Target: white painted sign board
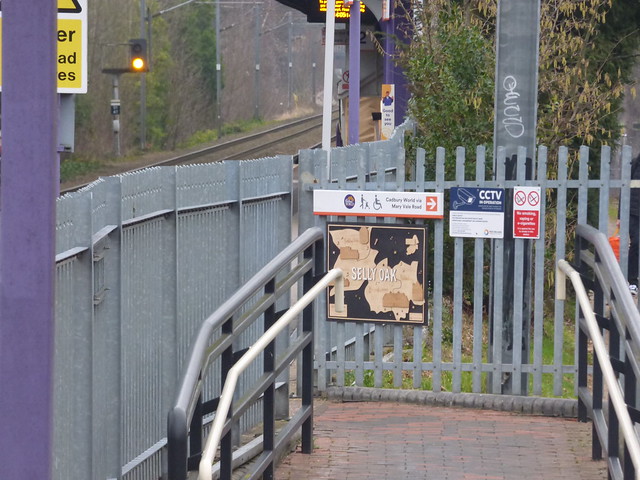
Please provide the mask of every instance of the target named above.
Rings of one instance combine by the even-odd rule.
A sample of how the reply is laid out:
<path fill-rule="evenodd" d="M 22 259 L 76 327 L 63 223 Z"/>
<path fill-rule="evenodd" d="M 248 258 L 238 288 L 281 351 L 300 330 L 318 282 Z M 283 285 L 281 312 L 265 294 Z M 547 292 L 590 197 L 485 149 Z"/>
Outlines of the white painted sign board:
<path fill-rule="evenodd" d="M 492 188 L 458 187 L 452 187 L 450 195 L 449 234 L 453 237 L 478 238 L 504 238 L 504 216 L 505 196 L 504 189 Z"/>
<path fill-rule="evenodd" d="M 326 215 L 376 217 L 394 217 L 443 219 L 443 198 L 442 193 L 430 192 L 414 192 L 327 190 L 314 190 L 313 206 L 314 214 L 319 215 Z"/>

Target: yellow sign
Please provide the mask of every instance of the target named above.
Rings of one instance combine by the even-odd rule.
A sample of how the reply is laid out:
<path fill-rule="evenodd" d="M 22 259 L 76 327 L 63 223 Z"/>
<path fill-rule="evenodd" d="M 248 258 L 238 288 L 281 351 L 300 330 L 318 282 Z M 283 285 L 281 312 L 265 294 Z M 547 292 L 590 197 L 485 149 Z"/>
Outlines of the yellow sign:
<path fill-rule="evenodd" d="M 74 13 L 78 14 L 82 12 L 82 7 L 78 0 L 58 0 L 58 13 Z"/>
<path fill-rule="evenodd" d="M 350 6 L 345 4 L 342 0 L 336 0 L 335 5 L 335 19 L 346 19 L 350 18 Z M 319 11 L 326 13 L 327 9 L 327 0 L 319 0 Z M 365 6 L 364 2 L 360 2 L 360 12 L 363 13 L 365 12 Z"/>
<path fill-rule="evenodd" d="M 87 0 L 58 0 L 58 16 L 56 37 L 57 43 L 57 93 L 87 93 L 87 62 L 85 57 L 87 50 Z M 0 40 L 2 35 L 1 10 L 0 12 Z M 0 57 L 0 79 L 1 77 L 1 55 Z"/>

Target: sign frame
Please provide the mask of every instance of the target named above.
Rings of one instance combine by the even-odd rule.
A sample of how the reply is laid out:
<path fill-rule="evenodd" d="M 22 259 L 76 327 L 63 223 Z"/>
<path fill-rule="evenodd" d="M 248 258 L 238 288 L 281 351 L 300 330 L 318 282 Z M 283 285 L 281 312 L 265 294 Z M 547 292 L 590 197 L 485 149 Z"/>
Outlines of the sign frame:
<path fill-rule="evenodd" d="M 371 223 L 327 222 L 326 258 L 327 269 L 342 268 L 345 274 L 345 309 L 342 313 L 335 312 L 335 297 L 333 288 L 327 289 L 327 320 L 332 321 L 346 321 L 391 324 L 424 325 L 428 324 L 428 291 L 426 287 L 428 276 L 428 225 L 406 225 Z"/>

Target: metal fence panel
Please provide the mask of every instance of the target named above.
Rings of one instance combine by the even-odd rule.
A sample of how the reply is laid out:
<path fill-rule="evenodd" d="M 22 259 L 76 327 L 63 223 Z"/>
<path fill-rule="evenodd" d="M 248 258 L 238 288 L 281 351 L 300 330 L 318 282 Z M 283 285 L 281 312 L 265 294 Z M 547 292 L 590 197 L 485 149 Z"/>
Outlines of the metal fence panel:
<path fill-rule="evenodd" d="M 300 228 L 325 225 L 340 218 L 313 216 L 312 197 L 314 189 L 425 191 L 447 192 L 453 187 L 482 187 L 505 188 L 508 194 L 514 186 L 540 186 L 542 194 L 541 211 L 541 238 L 537 240 L 515 239 L 514 285 L 504 285 L 503 272 L 507 267 L 502 254 L 504 240 L 494 240 L 491 248 L 487 239 L 448 239 L 448 219 L 429 221 L 432 263 L 429 267 L 430 306 L 428 327 L 372 327 L 318 321 L 316 359 L 319 389 L 324 390 L 329 384 L 344 385 L 347 379 L 357 386 L 409 386 L 442 390 L 503 393 L 503 378 L 511 377 L 512 388 L 542 395 L 544 385 L 551 383 L 555 396 L 566 395 L 568 382 L 574 382 L 576 370 L 575 361 L 567 360 L 565 344 L 566 322 L 563 302 L 553 302 L 549 321 L 553 336 L 549 345 L 545 338 L 545 290 L 555 274 L 550 261 L 545 262 L 547 227 L 553 228 L 556 259 L 565 257 L 567 229 L 576 221 L 585 223 L 589 220 L 605 230 L 610 225 L 609 200 L 612 188 L 621 188 L 621 236 L 625 239 L 625 224 L 628 217 L 629 181 L 611 178 L 611 153 L 605 146 L 598 157 L 590 158 L 586 147 L 576 154 L 563 147 L 549 159 L 547 149 L 540 147 L 532 179 L 525 178 L 525 151 L 519 152 L 515 180 L 506 180 L 505 161 L 496 162 L 492 171 L 487 164 L 483 148 L 478 148 L 474 156 L 460 149 L 455 153 L 457 172 L 445 172 L 445 159 L 455 154 L 438 148 L 434 159 L 419 151 L 415 161 L 403 158 L 403 132 L 400 128 L 391 141 L 369 144 L 365 162 L 361 157 L 360 144 L 331 151 L 331 181 L 327 180 L 326 152 L 302 151 L 300 158 Z M 512 328 L 499 308 L 492 318 L 487 315 L 486 292 L 491 286 L 493 293 L 492 303 L 500 306 L 506 294 L 514 303 L 514 320 Z M 627 146 L 623 149 L 622 176 L 628 175 L 631 152 Z M 444 257 L 453 259 L 454 279 L 444 278 Z M 475 178 L 464 178 L 464 164 L 475 161 Z M 445 281 L 453 293 L 450 299 L 443 299 Z M 505 341 L 514 357 L 502 359 Z M 553 203 L 554 217 L 548 218 L 549 201 Z M 531 277 L 524 278 L 528 262 L 531 266 Z M 355 345 L 356 355 L 348 355 L 350 344 Z M 466 252 L 472 241 L 472 263 Z M 413 377 L 411 381 L 399 383 L 403 375 Z M 573 161 L 577 167 L 571 177 L 569 167 Z M 593 169 L 592 162 L 599 162 L 601 168 Z M 358 165 L 360 171 L 352 172 L 352 165 Z M 407 342 L 412 342 L 411 353 L 407 351 Z M 622 248 L 621 265 L 627 252 Z M 466 321 L 473 324 L 468 328 L 464 327 Z M 503 328 L 510 329 L 504 337 Z M 472 333 L 463 337 L 463 331 Z"/>
<path fill-rule="evenodd" d="M 289 243 L 292 223 L 293 163 L 289 156 L 266 159 L 181 167 L 155 168 L 119 177 L 101 179 L 80 192 L 59 199 L 57 225 L 55 403 L 55 478 L 156 478 L 162 475 L 166 411 L 192 338 L 201 321 L 235 291 L 237 287 Z M 314 188 L 447 192 L 455 186 L 510 188 L 520 184 L 542 187 L 541 240 L 516 240 L 515 285 L 503 284 L 503 240 L 448 239 L 448 219 L 429 221 L 429 325 L 417 326 L 341 323 L 324 321 L 325 298 L 315 302 L 317 387 L 322 392 L 331 384 L 428 388 L 434 391 L 446 390 L 501 393 L 503 377 L 510 374 L 514 385 L 541 395 L 545 384 L 552 383 L 553 395 L 562 395 L 577 369 L 565 356 L 566 322 L 563 302 L 556 301 L 546 319 L 544 292 L 554 273 L 545 261 L 545 230 L 553 229 L 556 259 L 566 255 L 566 233 L 573 211 L 580 222 L 594 221 L 602 229 L 609 227 L 609 196 L 612 188 L 620 188 L 621 237 L 628 235 L 630 148 L 622 150 L 621 179 L 610 179 L 611 152 L 605 147 L 597 159 L 590 159 L 586 147 L 576 155 L 563 148 L 552 154 L 540 146 L 533 180 L 524 180 L 524 155 L 520 155 L 516 180 L 506 181 L 504 161 L 491 166 L 480 146 L 475 153 L 437 149 L 434 156 L 419 150 L 416 159 L 405 159 L 404 126 L 389 140 L 331 150 L 331 179 L 327 170 L 327 151 L 305 150 L 299 155 L 298 231 L 341 218 L 313 216 L 312 197 Z M 489 287 L 495 292 L 491 301 L 500 306 L 506 288 L 513 288 L 516 325 L 506 338 L 501 309 L 490 320 L 486 300 Z M 207 398 L 220 393 L 220 373 L 213 367 L 205 384 Z M 243 378 L 239 396 L 261 373 L 258 365 Z M 259 409 L 252 409 L 241 422 L 244 429 L 261 419 Z M 529 254 L 533 271 L 529 286 L 521 283 Z M 513 346 L 513 360 L 502 358 L 505 340 Z M 444 256 L 454 261 L 453 279 L 445 273 Z M 475 162 L 475 178 L 466 178 L 464 171 L 467 162 Z M 256 327 L 240 341 L 248 346 L 260 332 Z M 549 345 L 542 325 L 547 321 L 553 336 Z M 455 172 L 446 171 L 445 159 L 455 160 Z M 533 304 L 528 306 L 524 288 L 531 288 Z M 625 267 L 629 255 L 623 247 L 620 262 Z M 555 216 L 550 219 L 548 201 L 554 202 Z M 387 223 L 402 223 L 395 218 L 374 220 Z M 577 174 L 567 167 L 576 157 Z M 600 169 L 589 169 L 593 160 L 600 162 Z M 444 291 L 455 291 L 451 298 L 444 298 Z M 287 343 L 286 334 L 278 342 Z"/>
<path fill-rule="evenodd" d="M 54 478 L 155 479 L 163 476 L 166 416 L 191 341 L 201 322 L 225 300 L 238 286 L 291 241 L 292 157 L 285 157 L 184 167 L 155 168 L 120 176 L 101 179 L 80 191 L 58 199 L 57 244 Z M 213 397 L 220 389 L 220 375 L 213 371 L 204 388 Z M 245 429 L 262 420 L 258 410 L 245 421 Z"/>

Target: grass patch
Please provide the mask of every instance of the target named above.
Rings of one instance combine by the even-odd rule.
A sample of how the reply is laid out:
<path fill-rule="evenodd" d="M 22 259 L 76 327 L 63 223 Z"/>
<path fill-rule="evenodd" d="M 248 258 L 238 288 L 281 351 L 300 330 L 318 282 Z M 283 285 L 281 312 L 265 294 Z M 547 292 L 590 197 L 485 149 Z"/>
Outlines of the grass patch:
<path fill-rule="evenodd" d="M 84 157 L 74 156 L 62 160 L 60 167 L 60 181 L 63 182 L 71 181 L 81 176 L 90 174 L 100 169 L 102 165 L 100 161 L 92 159 L 82 158 Z"/>
<path fill-rule="evenodd" d="M 561 395 L 555 395 L 554 383 L 556 375 L 549 373 L 542 374 L 541 396 L 549 398 L 557 397 L 566 398 L 575 398 L 574 389 L 574 374 L 563 374 Z M 453 320 L 451 316 L 452 309 L 449 301 L 444 301 L 442 333 L 441 356 L 443 362 L 453 362 Z M 473 364 L 473 320 L 471 312 L 464 312 L 462 328 L 462 349 L 460 356 L 462 364 Z M 542 360 L 543 365 L 554 365 L 554 319 L 546 319 L 543 327 Z M 562 365 L 574 365 L 575 329 L 572 322 L 566 322 L 563 329 L 562 352 Z M 414 389 L 413 371 L 403 370 L 400 388 L 395 386 L 394 371 L 386 370 L 382 372 L 382 388 L 391 388 Z M 433 325 L 431 324 L 422 340 L 422 362 L 433 362 Z M 473 392 L 474 381 L 474 372 L 464 371 L 455 374 L 460 376 L 460 392 Z M 453 391 L 454 371 L 440 371 L 440 383 L 442 391 Z M 483 322 L 482 357 L 483 364 L 487 362 L 489 345 L 488 330 L 488 322 L 486 317 Z M 403 362 L 413 362 L 412 333 L 405 335 L 403 357 Z M 433 371 L 424 371 L 421 376 L 419 389 L 433 391 Z M 375 372 L 369 369 L 364 371 L 362 387 L 375 387 Z M 355 370 L 347 370 L 344 375 L 344 385 L 349 386 L 356 385 Z M 489 393 L 492 386 L 487 384 L 489 373 L 482 372 L 480 384 L 481 388 L 480 393 Z M 568 300 L 565 306 L 565 318 L 573 318 L 576 306 Z M 533 374 L 528 374 L 528 393 L 533 395 Z M 533 341 L 532 339 L 530 363 L 533 364 Z"/>
<path fill-rule="evenodd" d="M 220 130 L 214 129 L 201 130 L 194 134 L 185 141 L 179 144 L 178 148 L 191 148 L 196 146 L 213 142 L 224 136 L 252 131 L 265 126 L 271 123 L 261 119 L 250 119 L 247 120 L 224 124 Z"/>

